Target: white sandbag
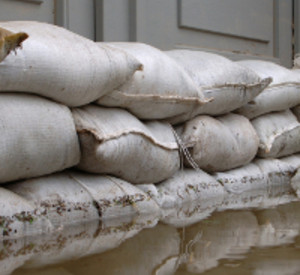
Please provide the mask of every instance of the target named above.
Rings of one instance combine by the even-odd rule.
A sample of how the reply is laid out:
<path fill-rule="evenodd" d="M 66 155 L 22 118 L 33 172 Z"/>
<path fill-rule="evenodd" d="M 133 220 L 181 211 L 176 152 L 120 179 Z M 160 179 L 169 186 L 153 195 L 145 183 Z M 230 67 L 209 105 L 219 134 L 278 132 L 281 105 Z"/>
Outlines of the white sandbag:
<path fill-rule="evenodd" d="M 228 170 L 249 163 L 256 155 L 258 147 L 258 138 L 256 133 L 248 119 L 242 116 L 234 114 L 229 114 L 215 118 L 208 116 L 198 116 L 184 124 L 182 128 L 177 128 L 180 136 L 185 146 L 190 149 L 191 155 L 194 160 L 201 169 L 211 172 Z M 188 161 L 186 164 L 189 165 Z"/>
<path fill-rule="evenodd" d="M 138 43 L 109 43 L 109 45 L 118 49 L 125 50 L 128 54 L 132 55 L 142 62 L 143 66 L 143 71 L 138 71 L 133 75 L 132 79 L 120 87 L 100 98 L 97 103 L 101 105 L 113 107 L 121 107 L 127 109 L 139 118 L 144 119 L 161 119 L 189 113 L 194 106 L 201 106 L 210 99 L 205 99 L 200 88 L 195 85 L 195 84 L 185 71 L 173 60 L 161 51 L 149 45 Z M 99 44 L 100 48 L 103 45 Z"/>
<path fill-rule="evenodd" d="M 275 159 L 256 159 L 252 162 L 245 166 L 228 171 L 215 173 L 213 176 L 218 182 L 222 184 L 227 192 L 223 203 L 219 210 L 230 209 L 242 209 L 252 207 L 261 207 L 265 205 L 265 203 L 270 203 L 269 198 L 281 196 L 289 193 L 292 191 L 291 180 L 297 168 L 285 162 Z"/>
<path fill-rule="evenodd" d="M 65 106 L 33 95 L 0 93 L 0 115 L 1 119 L 0 124 L 1 131 L 0 140 L 1 147 L 0 152 L 0 183 L 48 174 L 76 165 L 79 161 L 80 155 L 78 137 L 77 138 L 74 122 L 70 110 Z"/>
<path fill-rule="evenodd" d="M 220 198 L 216 200 L 206 199 L 199 201 L 195 201 L 184 203 L 180 206 L 176 206 L 173 208 L 168 208 L 162 209 L 161 220 L 159 220 L 163 223 L 171 226 L 177 228 L 187 227 L 207 218 L 214 212 L 221 203 Z"/>
<path fill-rule="evenodd" d="M 259 78 L 254 72 L 239 65 L 224 57 L 214 54 L 205 52 L 189 50 L 173 50 L 164 52 L 185 69 L 198 86 L 203 90 L 204 95 L 208 98 L 213 98 L 212 101 L 202 106 L 194 106 L 190 113 L 182 117 L 182 115 L 175 117 L 170 120 L 171 123 L 177 123 L 185 119 L 193 117 L 199 114 L 219 115 L 228 113 L 244 105 L 260 93 L 271 81 L 269 78 Z"/>
<path fill-rule="evenodd" d="M 168 179 L 156 185 L 150 185 L 146 184 L 137 186 L 146 192 L 150 197 L 156 201 L 161 208 L 173 208 L 177 206 L 181 206 L 185 203 L 191 203 L 194 201 L 202 201 L 208 199 L 215 202 L 216 207 L 220 201 L 222 202 L 224 197 L 225 191 L 222 185 L 218 182 L 211 176 L 203 171 L 201 170 L 185 169 L 179 171 Z"/>
<path fill-rule="evenodd" d="M 259 146 L 258 155 L 259 157 L 270 158 L 274 157 L 276 158 L 285 156 L 290 155 L 296 153 L 300 151 L 300 124 L 297 119 L 290 110 L 286 110 L 286 111 L 270 113 L 256 118 L 251 121 L 253 126 L 256 131 L 259 138 Z"/>
<path fill-rule="evenodd" d="M 60 27 L 45 23 L 28 21 L 12 21 L 8 22 L 0 22 L 0 26 L 5 29 L 12 32 L 26 32 L 30 37 L 23 43 L 23 50 L 18 50 L 17 55 L 9 54 L 0 64 L 0 91 L 20 91 L 33 93 L 47 97 L 70 106 L 80 106 L 94 101 L 122 84 L 131 77 L 134 72 L 141 67 L 141 63 L 126 53 L 106 46 L 99 46 L 94 42 Z"/>
<path fill-rule="evenodd" d="M 58 227 L 61 225 L 101 219 L 109 219 L 138 214 L 159 213 L 159 209 L 156 203 L 150 199 L 145 193 L 128 183 L 119 179 L 107 176 L 101 176 L 81 173 L 77 172 L 67 171 L 53 175 L 29 180 L 8 185 L 7 188 L 32 203 L 38 209 L 42 216 L 46 217 L 51 221 L 54 226 Z"/>
<path fill-rule="evenodd" d="M 300 104 L 300 74 L 281 66 L 271 62 L 256 60 L 248 60 L 236 62 L 240 65 L 250 69 L 257 73 L 260 77 L 264 78 L 268 77 L 272 77 L 273 81 L 264 91 L 246 105 L 237 110 L 238 113 L 243 115 L 251 119 L 264 114 L 274 111 L 282 111 L 297 105 Z"/>
<path fill-rule="evenodd" d="M 106 108 L 91 105 L 80 108 L 73 109 L 73 114 L 80 141 L 82 156 L 78 168 L 88 172 L 97 173 L 111 174 L 124 179 L 134 184 L 143 183 L 155 183 L 166 179 L 173 175 L 179 168 L 180 162 L 178 147 L 171 127 L 168 123 L 154 122 L 143 123 L 134 116 L 125 110 L 114 108 Z"/>
<path fill-rule="evenodd" d="M 3 188 L 0 188 L 0 210 L 1 208 L 0 217 L 0 240 L 14 239 L 26 236 L 42 234 L 43 233 L 49 233 L 53 228 L 51 224 L 48 220 L 43 217 L 41 217 L 39 212 L 32 203 L 12 192 Z"/>

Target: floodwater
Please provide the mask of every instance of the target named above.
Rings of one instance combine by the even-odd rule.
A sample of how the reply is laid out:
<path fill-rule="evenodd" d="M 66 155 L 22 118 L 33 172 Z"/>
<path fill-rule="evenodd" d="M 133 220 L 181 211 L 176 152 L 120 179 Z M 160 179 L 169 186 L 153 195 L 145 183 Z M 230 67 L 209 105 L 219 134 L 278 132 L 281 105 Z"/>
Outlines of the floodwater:
<path fill-rule="evenodd" d="M 264 209 L 254 209 L 215 211 L 206 218 L 199 212 L 195 211 L 186 216 L 170 216 L 164 219 L 164 224 L 154 217 L 136 217 L 126 220 L 111 221 L 104 223 L 97 221 L 86 224 L 63 228 L 54 234 L 3 242 L 0 256 L 0 275 L 7 274 L 19 275 L 23 274 L 62 275 L 91 275 L 95 274 L 120 275 L 174 274 L 178 275 L 189 274 L 273 274 L 300 274 L 300 201 L 295 201 Z"/>

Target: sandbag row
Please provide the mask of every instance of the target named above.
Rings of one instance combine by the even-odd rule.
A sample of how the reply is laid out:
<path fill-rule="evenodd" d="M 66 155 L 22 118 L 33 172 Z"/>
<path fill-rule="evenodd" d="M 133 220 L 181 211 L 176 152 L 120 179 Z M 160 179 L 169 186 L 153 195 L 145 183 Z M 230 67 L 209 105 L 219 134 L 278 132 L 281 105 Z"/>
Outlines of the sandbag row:
<path fill-rule="evenodd" d="M 250 61 L 234 62 L 215 54 L 196 51 L 178 50 L 163 52 L 151 46 L 140 43 L 97 43 L 81 37 L 59 27 L 37 22 L 4 22 L 0 31 L 0 105 L 2 135 L 0 163 L 0 184 L 23 179 L 29 180 L 6 184 L 2 204 L 8 206 L 10 196 L 14 202 L 20 200 L 15 209 L 3 212 L 3 236 L 20 236 L 33 221 L 37 221 L 36 232 L 47 230 L 64 223 L 125 216 L 137 212 L 159 212 L 161 207 L 169 208 L 200 199 L 213 202 L 205 204 L 195 210 L 204 213 L 234 205 L 241 196 L 236 197 L 235 191 L 257 189 L 268 194 L 270 186 L 279 186 L 285 192 L 291 190 L 290 183 L 299 166 L 272 159 L 292 155 L 300 151 L 298 110 L 300 81 L 297 69 L 289 70 L 269 62 L 257 62 L 258 70 Z M 50 174 L 74 167 L 90 174 L 67 170 L 58 174 Z M 136 188 L 133 184 L 143 184 L 146 193 Z M 170 213 L 163 218 L 169 222 L 172 218 Z M 166 195 L 150 195 L 149 190 Z M 195 169 L 185 168 L 180 171 L 180 164 Z M 269 105 L 270 97 L 278 101 Z M 118 203 L 122 205 L 122 211 L 117 207 Z M 256 155 L 266 160 L 255 159 Z M 17 55 L 11 53 L 17 49 Z"/>
<path fill-rule="evenodd" d="M 200 170 L 185 169 L 178 172 L 172 177 L 156 185 L 146 184 L 135 186 L 116 177 L 95 175 L 69 170 L 48 176 L 8 184 L 0 189 L 1 217 L 1 239 L 9 239 L 54 232 L 67 225 L 98 220 L 103 224 L 115 219 L 127 221 L 135 216 L 148 216 L 179 227 L 197 222 L 213 212 L 228 209 L 240 209 L 252 207 L 266 207 L 272 200 L 289 194 L 298 187 L 293 178 L 300 166 L 300 155 L 294 155 L 288 158 L 278 159 L 258 159 L 245 166 L 225 172 L 221 172 L 210 175 Z"/>
<path fill-rule="evenodd" d="M 78 223 L 89 222 L 95 220 L 105 223 L 109 220 L 118 219 L 119 223 L 122 219 L 125 221 L 136 215 L 146 216 L 159 217 L 160 210 L 156 202 L 150 199 L 148 194 L 145 193 L 131 184 L 120 179 L 108 176 L 102 176 L 87 174 L 69 170 L 63 172 L 47 176 L 11 183 L 0 189 L 0 200 L 1 208 L 0 223 L 1 221 L 0 234 L 1 238 L 7 239 L 16 238 L 28 235 L 33 235 L 45 233 L 50 233 L 57 230 L 62 226 Z"/>

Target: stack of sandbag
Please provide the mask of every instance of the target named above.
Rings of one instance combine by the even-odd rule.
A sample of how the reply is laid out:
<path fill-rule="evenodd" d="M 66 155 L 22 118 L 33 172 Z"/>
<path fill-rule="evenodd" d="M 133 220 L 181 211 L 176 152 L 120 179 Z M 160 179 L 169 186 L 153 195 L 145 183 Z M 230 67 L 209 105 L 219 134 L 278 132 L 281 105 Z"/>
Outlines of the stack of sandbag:
<path fill-rule="evenodd" d="M 236 195 L 242 190 L 255 188 L 271 194 L 270 187 L 278 186 L 284 191 L 272 192 L 277 195 L 289 189 L 291 179 L 299 166 L 297 161 L 282 161 L 271 159 L 292 155 L 300 151 L 299 132 L 299 122 L 296 117 L 299 100 L 299 72 L 288 70 L 274 64 L 261 61 L 263 74 L 249 61 L 237 63 L 218 55 L 198 51 L 178 50 L 163 52 L 149 45 L 138 43 L 96 43 L 57 26 L 35 22 L 2 22 L 0 32 L 0 126 L 2 130 L 0 183 L 25 180 L 7 184 L 5 191 L 14 193 L 2 201 L 5 206 L 11 203 L 10 197 L 19 196 L 35 216 L 34 220 L 48 221 L 50 229 L 72 222 L 125 217 L 135 214 L 155 214 L 167 223 L 180 224 L 181 219 L 194 223 L 198 218 L 188 219 L 186 213 L 198 212 L 201 218 L 215 210 L 231 204 L 236 208 Z M 277 102 L 284 90 L 288 96 L 279 99 L 282 103 L 258 103 L 268 94 Z M 0 218 L 10 219 L 19 215 L 19 209 L 0 213 Z M 266 160 L 255 160 L 256 156 L 267 158 Z M 25 225 L 33 221 L 26 218 Z M 253 105 L 258 106 L 258 110 L 253 111 Z M 159 212 L 163 208 L 168 210 L 163 213 Z"/>
<path fill-rule="evenodd" d="M 159 209 L 154 201 L 148 200 L 147 195 L 129 183 L 111 177 L 107 178 L 95 175 L 70 176 L 69 172 L 55 173 L 78 165 L 82 159 L 79 139 L 70 107 L 78 107 L 95 101 L 105 94 L 110 92 L 130 79 L 136 70 L 141 70 L 143 66 L 137 59 L 124 51 L 105 45 L 98 45 L 94 42 L 73 33 L 63 28 L 44 23 L 25 21 L 0 22 L 0 113 L 1 117 L 0 124 L 1 132 L 0 183 L 8 183 L 0 191 L 2 207 L 0 212 L 1 234 L 5 239 L 48 232 L 64 224 L 82 221 L 128 216 L 134 213 L 142 214 L 151 213 L 157 214 Z M 129 128 L 141 139 L 140 145 L 147 147 L 147 141 L 154 145 L 155 150 L 161 151 L 168 157 L 166 152 L 170 151 L 169 171 L 165 172 L 161 167 L 158 179 L 167 178 L 169 174 L 179 166 L 177 146 L 169 126 L 153 123 L 149 126 L 143 126 L 142 122 L 130 123 L 125 120 L 124 124 L 131 125 L 124 132 L 120 131 L 119 135 L 130 135 Z M 165 142 L 164 129 L 169 128 L 166 136 L 169 140 Z M 139 206 L 142 201 L 146 202 L 144 210 Z M 10 183 L 23 179 L 29 179 L 22 182 Z M 113 141 L 117 136 L 110 136 Z M 156 153 L 150 152 L 150 156 Z"/>
<path fill-rule="evenodd" d="M 246 105 L 237 110 L 237 112 L 249 118 L 259 137 L 260 141 L 258 156 L 262 158 L 279 158 L 289 156 L 295 154 L 300 151 L 300 141 L 299 137 L 300 133 L 299 107 L 300 101 L 300 72 L 296 70 L 290 70 L 276 64 L 270 62 L 249 60 L 250 61 L 240 61 L 239 64 L 253 70 L 262 77 L 272 77 L 273 81 L 263 92 Z M 295 167 L 299 168 L 299 162 L 294 162 Z M 296 155 L 295 158 L 300 157 Z"/>
<path fill-rule="evenodd" d="M 289 70 L 270 62 L 256 61 L 245 61 L 234 63 L 222 57 L 209 53 L 184 50 L 174 50 L 167 53 L 186 69 L 189 74 L 203 90 L 205 95 L 213 95 L 214 100 L 193 111 L 193 118 L 175 127 L 179 144 L 185 157 L 184 165 L 195 169 L 208 186 L 212 186 L 211 181 L 202 176 L 203 172 L 210 173 L 214 180 L 224 188 L 224 199 L 221 205 L 216 208 L 220 210 L 248 207 L 264 207 L 272 203 L 269 198 L 277 198 L 291 192 L 296 181 L 295 174 L 299 166 L 298 156 L 294 154 L 300 151 L 299 130 L 299 122 L 295 115 L 288 109 L 300 103 L 300 75 L 295 71 Z M 190 194 L 189 190 L 197 187 L 193 179 L 190 187 L 181 180 L 180 187 L 174 187 L 175 192 L 171 193 L 168 180 L 156 186 L 140 186 L 145 190 L 161 205 L 167 207 L 166 198 L 171 202 L 191 201 L 196 200 L 194 193 Z M 240 99 L 239 103 L 231 98 L 228 102 L 221 96 L 227 96 L 226 92 Z M 294 155 L 295 161 L 278 160 L 278 158 Z M 246 93 L 236 96 L 241 89 L 236 88 L 243 83 Z M 272 78 L 273 82 L 266 88 Z M 216 87 L 222 87 L 221 92 Z M 214 108 L 216 101 L 219 105 Z M 245 67 L 239 71 L 240 66 Z M 186 191 L 180 193 L 181 189 Z M 296 113 L 296 108 L 292 111 Z M 244 64 L 253 64 L 248 66 Z"/>

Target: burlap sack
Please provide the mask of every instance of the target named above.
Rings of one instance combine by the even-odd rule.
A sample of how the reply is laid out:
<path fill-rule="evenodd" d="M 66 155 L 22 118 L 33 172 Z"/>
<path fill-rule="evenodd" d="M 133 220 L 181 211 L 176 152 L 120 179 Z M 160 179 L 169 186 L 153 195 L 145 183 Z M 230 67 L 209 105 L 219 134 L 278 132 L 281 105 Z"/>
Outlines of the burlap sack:
<path fill-rule="evenodd" d="M 269 78 L 262 79 L 252 71 L 237 64 L 224 57 L 214 54 L 200 51 L 186 50 L 172 50 L 165 53 L 172 58 L 182 66 L 191 77 L 197 85 L 197 86 L 203 90 L 204 95 L 208 98 L 214 98 L 211 102 L 202 106 L 196 106 L 186 115 L 184 115 L 184 119 L 193 117 L 199 114 L 203 114 L 216 115 L 225 114 L 238 108 L 250 101 L 256 96 L 269 84 L 270 80 Z M 182 115 L 170 119 L 170 123 L 178 123 L 184 120 Z"/>
<path fill-rule="evenodd" d="M 258 138 L 254 129 L 248 119 L 242 116 L 234 114 L 229 114 L 215 118 L 208 116 L 200 115 L 187 122 L 181 127 L 177 128 L 179 135 L 180 135 L 184 145 L 189 149 L 192 157 L 198 166 L 202 169 L 210 172 L 223 171 L 247 164 L 255 157 L 258 147 Z M 186 162 L 186 165 L 190 166 L 189 162 Z"/>
<path fill-rule="evenodd" d="M 117 49 L 121 49 L 132 55 L 142 62 L 143 66 L 143 71 L 138 71 L 133 75 L 132 79 L 112 92 L 107 94 L 97 101 L 98 104 L 113 107 L 121 107 L 127 109 L 139 118 L 144 119 L 163 119 L 188 113 L 196 106 L 201 106 L 209 100 L 205 99 L 200 88 L 195 85 L 195 84 L 185 71 L 176 62 L 161 51 L 149 45 L 138 43 L 109 43 L 108 45 L 115 47 Z"/>
<path fill-rule="evenodd" d="M 0 93 L 0 127 L 1 131 L 0 140 L 0 183 L 39 176 L 52 173 L 78 164 L 80 157 L 79 143 L 75 128 L 74 122 L 70 110 L 65 106 L 33 95 L 5 93 Z"/>
<path fill-rule="evenodd" d="M 243 115 L 251 119 L 264 114 L 274 111 L 283 111 L 296 105 L 300 104 L 300 74 L 276 64 L 271 62 L 256 60 L 237 61 L 237 63 L 244 67 L 252 70 L 258 74 L 262 78 L 268 77 L 272 77 L 273 81 L 265 90 L 246 105 L 237 110 L 238 113 Z"/>
<path fill-rule="evenodd" d="M 256 131 L 259 138 L 259 145 L 258 156 L 266 158 L 274 157 L 276 158 L 285 156 L 290 155 L 296 153 L 300 151 L 300 124 L 297 119 L 290 110 L 288 110 L 281 112 L 277 112 L 266 114 L 256 118 L 251 121 L 253 126 Z"/>
<path fill-rule="evenodd" d="M 154 122 L 143 123 L 134 116 L 125 110 L 114 108 L 105 108 L 93 105 L 73 109 L 73 114 L 80 141 L 82 156 L 78 168 L 82 170 L 94 173 L 111 174 L 126 180 L 131 183 L 135 184 L 142 183 L 155 183 L 166 179 L 173 175 L 179 168 L 180 162 L 178 147 L 171 126 L 166 123 L 152 121 Z"/>
<path fill-rule="evenodd" d="M 141 64 L 134 58 L 123 51 L 104 46 L 101 47 L 94 42 L 60 27 L 40 22 L 24 21 L 11 21 L 9 22 L 0 22 L 0 26 L 10 32 L 25 32 L 29 37 L 22 45 L 22 50 L 17 50 L 17 55 L 11 54 L 4 59 L 0 64 L 0 91 L 19 91 L 33 93 L 47 97 L 70 106 L 80 106 L 94 101 L 123 83 L 130 78 L 137 69 L 141 68 Z"/>

